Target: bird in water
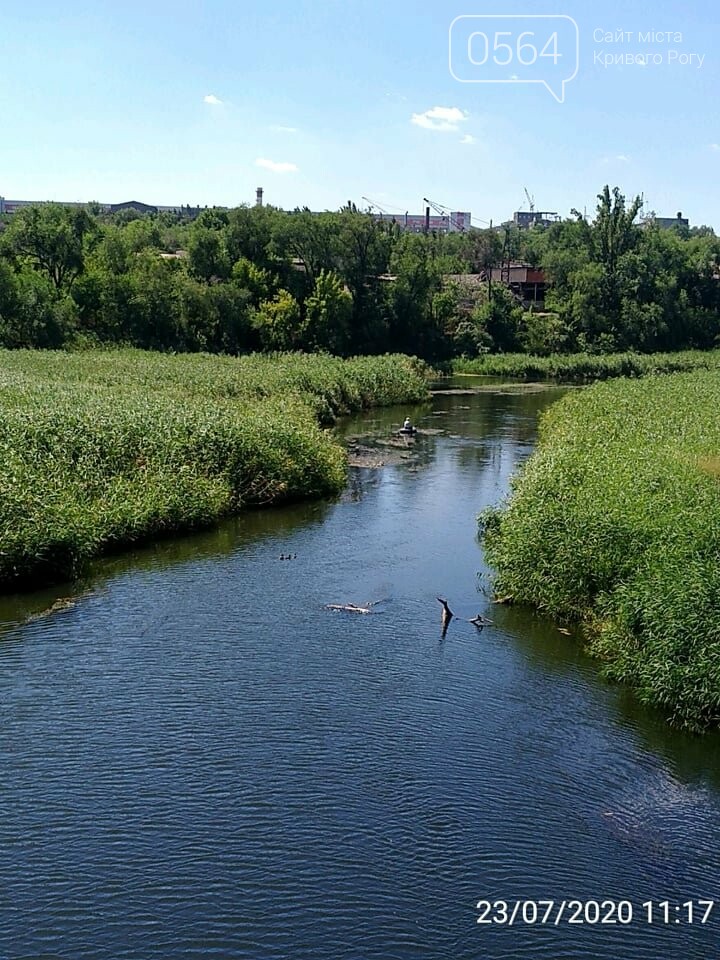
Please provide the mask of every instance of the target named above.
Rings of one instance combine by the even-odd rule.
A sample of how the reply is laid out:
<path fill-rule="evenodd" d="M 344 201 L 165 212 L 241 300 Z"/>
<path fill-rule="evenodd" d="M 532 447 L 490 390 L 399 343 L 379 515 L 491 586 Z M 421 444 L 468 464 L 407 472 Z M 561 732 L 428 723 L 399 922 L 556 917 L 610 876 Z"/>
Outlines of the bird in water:
<path fill-rule="evenodd" d="M 285 553 L 282 553 L 279 558 L 281 560 L 285 560 L 286 558 L 284 554 Z"/>

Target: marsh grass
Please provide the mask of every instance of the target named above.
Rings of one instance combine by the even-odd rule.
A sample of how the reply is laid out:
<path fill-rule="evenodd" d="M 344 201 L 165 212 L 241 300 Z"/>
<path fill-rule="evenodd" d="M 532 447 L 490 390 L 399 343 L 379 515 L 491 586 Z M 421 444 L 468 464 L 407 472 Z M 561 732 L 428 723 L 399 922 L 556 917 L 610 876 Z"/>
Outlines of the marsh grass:
<path fill-rule="evenodd" d="M 35 585 L 77 575 L 90 557 L 161 534 L 204 526 L 245 507 L 336 494 L 346 482 L 346 453 L 329 431 L 321 428 L 340 415 L 372 405 L 419 401 L 427 395 L 424 367 L 416 361 L 398 356 L 341 360 L 325 356 L 295 355 L 233 359 L 199 355 L 171 356 L 124 350 L 72 354 L 34 351 L 0 352 L 0 586 L 22 583 Z"/>
<path fill-rule="evenodd" d="M 675 724 L 697 728 L 720 724 L 720 372 L 706 371 L 596 384 L 553 405 L 542 420 L 539 446 L 515 481 L 507 504 L 481 517 L 489 559 L 498 569 L 497 589 L 561 619 L 583 619 L 587 625 L 591 652 L 602 659 L 607 677 L 632 684 L 642 701 L 660 707 Z"/>
<path fill-rule="evenodd" d="M 514 377 L 528 380 L 551 379 L 567 382 L 582 382 L 620 377 L 638 377 L 661 373 L 681 372 L 702 369 L 720 369 L 720 350 L 708 351 L 685 351 L 674 353 L 641 354 L 632 352 L 600 355 L 583 353 L 569 354 L 557 354 L 543 357 L 524 354 L 490 354 L 470 360 L 459 359 L 452 362 L 452 372 L 459 374 L 471 374 Z"/>

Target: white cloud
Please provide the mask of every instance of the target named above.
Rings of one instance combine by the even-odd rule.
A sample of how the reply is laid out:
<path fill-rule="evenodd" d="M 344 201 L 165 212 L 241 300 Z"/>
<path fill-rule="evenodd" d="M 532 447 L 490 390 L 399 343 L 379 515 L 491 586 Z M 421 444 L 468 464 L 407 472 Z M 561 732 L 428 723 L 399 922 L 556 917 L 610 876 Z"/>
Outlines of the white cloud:
<path fill-rule="evenodd" d="M 467 145 L 473 144 L 477 142 L 475 137 L 469 134 L 465 134 L 459 142 L 462 144 L 469 144 Z"/>
<path fill-rule="evenodd" d="M 456 107 L 442 107 L 436 106 L 422 113 L 414 113 L 411 118 L 411 123 L 426 129 L 441 131 L 457 131 L 460 123 L 467 119 L 467 114 L 463 111 Z"/>
<path fill-rule="evenodd" d="M 256 166 L 261 167 L 275 173 L 286 173 L 295 172 L 299 169 L 296 164 L 288 162 L 277 162 L 269 159 L 259 158 L 255 162 Z"/>
<path fill-rule="evenodd" d="M 298 133 L 298 128 L 290 126 L 280 125 L 272 125 L 268 128 L 274 132 L 290 134 Z"/>
<path fill-rule="evenodd" d="M 221 105 L 223 101 L 222 101 L 213 94 L 209 94 L 204 97 L 204 103 L 212 105 Z"/>
<path fill-rule="evenodd" d="M 716 152 L 720 152 L 720 144 L 716 143 L 714 143 L 710 145 L 710 147 L 711 151 Z"/>
<path fill-rule="evenodd" d="M 631 162 L 631 158 L 629 156 L 622 154 L 611 156 L 606 156 L 601 158 L 600 162 L 604 165 L 616 163 L 627 163 Z"/>

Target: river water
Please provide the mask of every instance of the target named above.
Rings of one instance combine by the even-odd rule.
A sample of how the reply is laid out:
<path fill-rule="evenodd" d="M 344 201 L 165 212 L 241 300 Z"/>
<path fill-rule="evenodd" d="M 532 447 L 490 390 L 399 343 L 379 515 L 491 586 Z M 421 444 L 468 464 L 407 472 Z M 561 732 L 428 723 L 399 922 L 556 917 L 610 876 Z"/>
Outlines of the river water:
<path fill-rule="evenodd" d="M 574 639 L 530 611 L 492 605 L 474 517 L 507 491 L 509 477 L 534 446 L 538 412 L 559 395 L 557 390 L 497 389 L 470 395 L 442 395 L 411 412 L 426 433 L 397 447 L 383 444 L 407 410 L 377 411 L 344 425 L 346 435 L 364 434 L 365 467 L 351 469 L 347 490 L 340 501 L 258 511 L 209 533 L 160 544 L 98 564 L 85 585 L 4 600 L 0 609 L 0 959 L 149 960 L 184 958 L 335 960 L 467 960 L 514 957 L 703 960 L 720 957 L 720 902 L 704 926 L 701 906 L 689 925 L 685 901 L 720 898 L 720 740 L 674 733 L 623 691 L 604 684 Z M 555 901 L 546 924 L 531 924 L 533 905 L 522 907 L 513 923 L 476 923 L 503 914 L 476 908 L 479 900 Z M 593 906 L 560 910 L 559 902 L 629 900 L 632 922 L 596 924 Z M 377 602 L 368 615 L 328 611 L 324 604 Z M 447 597 L 456 617 L 441 640 L 439 595 Z M 495 622 L 480 632 L 466 620 L 480 611 Z M 646 901 L 670 901 L 648 924 Z M 628 908 L 605 907 L 604 918 L 628 920 Z M 59 596 L 75 599 L 47 613 Z"/>

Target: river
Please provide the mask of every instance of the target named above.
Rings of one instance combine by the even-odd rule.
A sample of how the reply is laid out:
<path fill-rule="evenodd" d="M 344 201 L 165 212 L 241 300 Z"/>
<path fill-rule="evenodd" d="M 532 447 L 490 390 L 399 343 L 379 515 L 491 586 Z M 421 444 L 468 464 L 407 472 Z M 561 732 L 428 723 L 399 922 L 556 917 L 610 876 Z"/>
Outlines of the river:
<path fill-rule="evenodd" d="M 0 957 L 4 960 L 221 960 L 466 960 L 526 957 L 625 960 L 706 960 L 720 956 L 720 902 L 704 925 L 700 906 L 689 924 L 685 901 L 720 897 L 720 739 L 675 733 L 622 690 L 605 684 L 573 638 L 533 612 L 490 603 L 490 580 L 476 536 L 476 514 L 507 492 L 509 477 L 533 449 L 538 414 L 560 391 L 499 388 L 469 395 L 444 393 L 411 413 L 425 433 L 396 447 L 382 444 L 407 410 L 376 411 L 342 426 L 372 466 L 351 469 L 347 491 L 338 501 L 253 512 L 212 532 L 158 544 L 98 563 L 85 584 L 2 600 L 0 648 Z M 476 907 L 480 900 L 553 901 L 546 924 L 532 924 L 533 905 L 520 907 L 513 923 L 476 923 L 502 914 Z M 571 901 L 628 901 L 631 908 L 602 907 L 603 916 L 622 923 L 595 923 L 594 907 L 559 907 Z M 332 612 L 324 604 L 377 602 L 369 615 Z M 439 596 L 446 596 L 456 616 L 441 640 Z M 480 612 L 494 621 L 481 632 L 466 620 Z"/>

